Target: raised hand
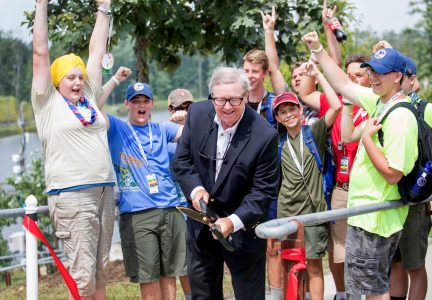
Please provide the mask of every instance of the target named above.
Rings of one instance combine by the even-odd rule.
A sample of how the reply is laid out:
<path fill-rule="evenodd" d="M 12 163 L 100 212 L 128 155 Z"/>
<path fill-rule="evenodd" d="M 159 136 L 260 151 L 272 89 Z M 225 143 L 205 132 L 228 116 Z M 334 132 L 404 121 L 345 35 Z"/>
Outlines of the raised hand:
<path fill-rule="evenodd" d="M 262 19 L 264 31 L 274 31 L 275 24 L 276 20 L 275 6 L 272 6 L 272 15 L 266 14 L 262 11 L 261 12 Z"/>
<path fill-rule="evenodd" d="M 303 36 L 303 40 L 309 49 L 310 50 L 316 50 L 320 48 L 321 46 L 321 44 L 319 40 L 319 37 L 316 31 L 312 31 L 314 32 L 310 32 Z"/>
<path fill-rule="evenodd" d="M 332 10 L 327 8 L 328 2 L 327 0 L 324 0 L 323 5 L 322 18 L 322 22 L 325 28 L 326 27 L 327 27 L 329 23 L 329 19 L 330 20 L 335 16 L 337 8 L 337 6 L 334 6 Z"/>
<path fill-rule="evenodd" d="M 301 75 L 305 75 L 311 77 L 315 77 L 320 73 L 316 65 L 316 64 L 311 61 L 310 61 L 303 63 L 300 67 L 300 73 Z"/>
<path fill-rule="evenodd" d="M 381 49 L 388 48 L 392 48 L 391 44 L 388 42 L 384 40 L 379 41 L 377 44 L 375 44 L 373 48 L 372 53 L 374 53 Z"/>
<path fill-rule="evenodd" d="M 114 76 L 119 82 L 122 82 L 128 78 L 132 73 L 132 72 L 129 68 L 122 66 L 121 67 L 120 66 Z"/>

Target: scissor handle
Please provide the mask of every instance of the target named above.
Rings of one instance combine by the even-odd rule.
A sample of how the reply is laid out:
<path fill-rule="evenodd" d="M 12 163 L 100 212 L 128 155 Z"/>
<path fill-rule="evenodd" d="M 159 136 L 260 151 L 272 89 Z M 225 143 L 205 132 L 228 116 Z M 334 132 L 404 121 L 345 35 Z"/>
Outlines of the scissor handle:
<path fill-rule="evenodd" d="M 219 226 L 217 225 L 212 225 L 211 228 L 210 227 L 212 233 L 216 236 L 218 240 L 227 251 L 232 252 L 234 251 L 234 247 L 232 245 L 232 238 L 230 234 L 225 240 L 225 238 L 220 230 Z"/>

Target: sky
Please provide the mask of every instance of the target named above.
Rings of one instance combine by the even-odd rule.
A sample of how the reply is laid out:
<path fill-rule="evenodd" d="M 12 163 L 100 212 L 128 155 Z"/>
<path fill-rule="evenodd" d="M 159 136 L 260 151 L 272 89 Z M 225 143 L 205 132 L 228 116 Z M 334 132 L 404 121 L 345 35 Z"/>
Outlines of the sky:
<path fill-rule="evenodd" d="M 377 32 L 388 31 L 393 30 L 397 32 L 406 27 L 412 27 L 415 22 L 419 20 L 420 16 L 411 16 L 408 14 L 409 10 L 409 0 L 348 0 L 358 8 L 355 14 L 358 21 L 358 28 L 365 30 L 371 28 Z M 24 11 L 33 9 L 35 0 L 0 0 L 0 30 L 5 31 L 10 31 L 13 36 L 17 37 L 29 42 L 31 39 L 28 29 L 19 26 L 24 19 Z"/>

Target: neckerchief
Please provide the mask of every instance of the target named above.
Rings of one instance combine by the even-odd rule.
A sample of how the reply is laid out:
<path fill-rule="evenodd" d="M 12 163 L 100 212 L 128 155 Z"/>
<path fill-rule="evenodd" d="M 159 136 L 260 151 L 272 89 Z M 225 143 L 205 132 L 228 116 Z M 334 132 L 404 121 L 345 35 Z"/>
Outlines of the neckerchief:
<path fill-rule="evenodd" d="M 83 106 L 87 107 L 91 112 L 91 116 L 89 121 L 86 121 L 85 119 L 74 104 L 69 100 L 65 97 L 63 97 L 65 101 L 71 110 L 84 126 L 88 126 L 93 124 L 96 120 L 97 116 L 97 112 L 94 108 L 85 97 L 81 97 L 79 100 Z"/>

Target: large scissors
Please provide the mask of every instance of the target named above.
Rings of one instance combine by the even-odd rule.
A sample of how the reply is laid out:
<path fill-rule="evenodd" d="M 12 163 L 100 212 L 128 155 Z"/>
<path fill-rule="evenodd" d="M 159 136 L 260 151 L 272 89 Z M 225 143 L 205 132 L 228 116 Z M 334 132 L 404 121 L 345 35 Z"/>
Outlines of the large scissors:
<path fill-rule="evenodd" d="M 225 239 L 218 225 L 212 224 L 220 217 L 212 209 L 207 206 L 203 199 L 200 199 L 199 201 L 201 212 L 199 212 L 193 209 L 177 206 L 176 208 L 181 212 L 185 214 L 189 217 L 197 221 L 209 226 L 212 233 L 218 240 L 227 251 L 233 252 L 234 248 L 232 245 L 232 239 L 231 234 Z"/>

